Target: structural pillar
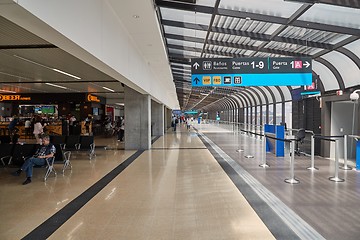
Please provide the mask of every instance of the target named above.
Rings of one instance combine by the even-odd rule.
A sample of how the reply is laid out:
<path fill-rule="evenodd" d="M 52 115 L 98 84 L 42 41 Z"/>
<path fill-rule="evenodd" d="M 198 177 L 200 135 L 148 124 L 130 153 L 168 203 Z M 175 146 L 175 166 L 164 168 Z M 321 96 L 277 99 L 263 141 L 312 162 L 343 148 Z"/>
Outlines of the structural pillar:
<path fill-rule="evenodd" d="M 125 147 L 126 150 L 134 149 L 139 150 L 139 149 L 144 150 L 151 148 L 151 100 L 150 95 L 141 94 L 134 90 L 126 86 L 125 86 L 124 90 L 125 94 Z"/>
<path fill-rule="evenodd" d="M 165 120 L 166 118 L 165 122 L 166 124 L 165 131 L 171 127 L 172 115 L 172 110 L 167 108 L 166 107 L 165 114 Z"/>
<path fill-rule="evenodd" d="M 151 101 L 151 122 L 152 132 L 152 136 L 163 136 L 164 134 L 164 121 L 165 123 L 164 114 L 164 105 L 162 104 L 160 104 L 154 101 Z"/>

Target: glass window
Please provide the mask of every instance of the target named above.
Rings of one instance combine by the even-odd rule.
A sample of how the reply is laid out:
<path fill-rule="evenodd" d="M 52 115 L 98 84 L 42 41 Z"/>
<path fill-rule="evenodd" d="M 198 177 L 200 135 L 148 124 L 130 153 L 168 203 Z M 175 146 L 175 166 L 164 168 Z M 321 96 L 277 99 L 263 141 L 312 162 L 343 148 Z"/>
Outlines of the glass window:
<path fill-rule="evenodd" d="M 266 105 L 262 105 L 262 110 L 263 116 L 262 114 L 263 120 L 263 125 L 267 123 L 266 120 Z"/>
<path fill-rule="evenodd" d="M 285 120 L 287 128 L 291 129 L 292 127 L 292 103 L 290 100 L 289 102 L 285 102 Z"/>
<path fill-rule="evenodd" d="M 256 111 L 256 107 L 254 107 L 256 106 L 252 107 L 252 124 L 255 124 L 256 120 L 255 115 Z"/>
<path fill-rule="evenodd" d="M 298 20 L 310 21 L 318 23 L 328 24 L 338 26 L 348 27 L 356 29 L 360 29 L 360 11 L 359 9 L 328 5 L 324 4 L 314 4 L 311 8 L 304 13 Z"/>
<path fill-rule="evenodd" d="M 269 123 L 267 124 L 274 124 L 273 113 L 273 104 L 270 104 L 269 107 Z"/>
<path fill-rule="evenodd" d="M 282 121 L 282 103 L 277 103 L 276 106 L 276 120 L 275 122 L 276 124 L 280 124 Z"/>

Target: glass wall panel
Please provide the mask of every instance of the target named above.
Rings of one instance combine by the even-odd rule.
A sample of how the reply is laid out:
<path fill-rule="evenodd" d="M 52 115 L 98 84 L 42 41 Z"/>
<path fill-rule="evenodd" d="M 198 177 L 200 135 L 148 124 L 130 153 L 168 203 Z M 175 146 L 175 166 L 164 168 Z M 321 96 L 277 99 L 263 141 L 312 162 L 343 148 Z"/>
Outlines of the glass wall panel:
<path fill-rule="evenodd" d="M 292 103 L 291 101 L 289 102 L 285 102 L 285 120 L 287 127 L 291 129 L 292 127 Z"/>
<path fill-rule="evenodd" d="M 269 107 L 269 124 L 273 124 L 274 123 L 273 114 L 273 104 L 270 104 Z"/>
<path fill-rule="evenodd" d="M 282 103 L 277 103 L 276 106 L 276 124 L 279 125 L 282 121 Z"/>
<path fill-rule="evenodd" d="M 263 125 L 266 124 L 266 105 L 262 105 L 262 110 L 263 116 L 262 114 L 263 120 Z"/>

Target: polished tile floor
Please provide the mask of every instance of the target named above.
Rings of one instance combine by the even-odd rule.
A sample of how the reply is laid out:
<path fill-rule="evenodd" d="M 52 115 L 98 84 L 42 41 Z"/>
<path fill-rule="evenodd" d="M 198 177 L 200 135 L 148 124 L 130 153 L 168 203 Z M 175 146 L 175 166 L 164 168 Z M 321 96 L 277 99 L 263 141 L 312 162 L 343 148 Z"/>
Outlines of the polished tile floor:
<path fill-rule="evenodd" d="M 16 177 L 9 175 L 15 168 L 0 168 L 0 239 L 21 239 L 37 229 L 46 229 L 52 226 L 46 224 L 55 213 L 68 214 L 65 210 L 69 208 L 86 193 L 91 192 L 94 186 L 102 186 L 96 195 L 89 200 L 77 211 L 69 215 L 64 223 L 57 227 L 49 237 L 40 237 L 31 239 L 160 239 L 207 239 L 275 239 L 272 234 L 207 148 L 194 130 L 188 131 L 181 126 L 176 132 L 169 131 L 153 143 L 151 150 L 140 152 L 138 156 L 126 165 L 136 151 L 119 150 L 122 144 L 111 139 L 95 139 L 96 144 L 107 148 L 97 148 L 95 159 L 89 160 L 86 152 L 73 152 L 71 160 L 73 168 L 61 174 L 61 163 L 54 166 L 59 171 L 56 177 L 51 176 L 45 183 L 42 178 L 46 169 L 35 168 L 33 182 L 27 186 L 20 185 L 25 176 Z M 107 183 L 102 185 L 103 177 L 113 173 L 113 179 Z M 119 167 L 124 166 L 121 172 L 114 173 Z M 228 134 L 223 129 L 222 134 Z"/>

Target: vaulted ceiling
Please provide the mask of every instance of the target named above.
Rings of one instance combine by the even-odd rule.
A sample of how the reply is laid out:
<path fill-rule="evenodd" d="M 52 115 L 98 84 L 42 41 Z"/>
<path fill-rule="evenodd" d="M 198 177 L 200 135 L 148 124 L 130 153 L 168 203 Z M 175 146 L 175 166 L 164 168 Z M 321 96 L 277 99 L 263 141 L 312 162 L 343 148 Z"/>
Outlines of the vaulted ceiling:
<path fill-rule="evenodd" d="M 223 58 L 304 56 L 313 58 L 313 75 L 317 82 L 319 88 L 323 94 L 330 93 L 338 89 L 345 90 L 360 86 L 360 1 L 320 0 L 313 1 L 309 0 L 269 0 L 265 1 L 259 0 L 154 0 L 166 45 L 174 83 L 176 87 L 179 103 L 182 110 L 199 109 L 204 109 L 229 98 L 235 98 L 244 106 L 287 101 L 291 100 L 290 90 L 299 86 L 286 87 L 282 86 L 238 87 L 192 87 L 191 80 L 191 58 Z"/>

